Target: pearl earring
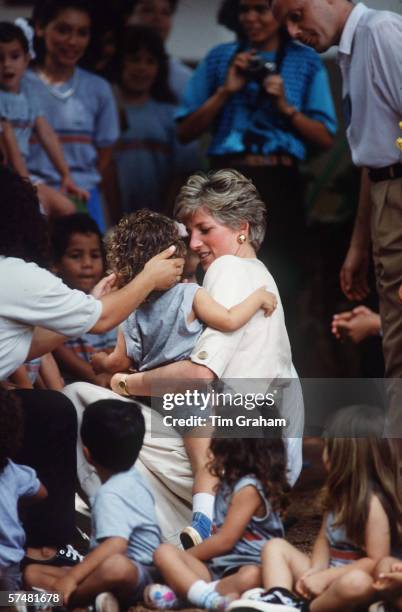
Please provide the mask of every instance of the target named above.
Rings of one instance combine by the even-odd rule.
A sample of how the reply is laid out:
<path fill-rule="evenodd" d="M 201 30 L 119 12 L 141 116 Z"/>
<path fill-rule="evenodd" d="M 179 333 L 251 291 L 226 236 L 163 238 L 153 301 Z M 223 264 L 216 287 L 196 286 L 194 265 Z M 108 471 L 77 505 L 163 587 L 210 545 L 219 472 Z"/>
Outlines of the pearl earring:
<path fill-rule="evenodd" d="M 247 239 L 246 235 L 242 233 L 243 234 L 240 234 L 237 238 L 237 240 L 239 244 L 243 244 L 245 243 Z"/>

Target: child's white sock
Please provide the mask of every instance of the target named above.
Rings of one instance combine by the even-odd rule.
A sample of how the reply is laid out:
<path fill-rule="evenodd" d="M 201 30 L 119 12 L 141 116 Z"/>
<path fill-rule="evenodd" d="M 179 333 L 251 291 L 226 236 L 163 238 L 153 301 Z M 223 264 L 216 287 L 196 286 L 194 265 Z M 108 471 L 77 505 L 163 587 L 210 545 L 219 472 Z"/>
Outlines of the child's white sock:
<path fill-rule="evenodd" d="M 214 508 L 215 496 L 211 494 L 207 493 L 196 493 L 193 497 L 192 501 L 193 507 L 193 514 L 196 512 L 200 512 L 206 515 L 212 522 Z"/>
<path fill-rule="evenodd" d="M 222 603 L 226 602 L 226 598 L 219 594 L 215 589 L 217 582 L 207 583 L 203 580 L 198 580 L 191 586 L 187 594 L 187 600 L 196 606 L 207 609 L 216 609 L 220 608 Z"/>

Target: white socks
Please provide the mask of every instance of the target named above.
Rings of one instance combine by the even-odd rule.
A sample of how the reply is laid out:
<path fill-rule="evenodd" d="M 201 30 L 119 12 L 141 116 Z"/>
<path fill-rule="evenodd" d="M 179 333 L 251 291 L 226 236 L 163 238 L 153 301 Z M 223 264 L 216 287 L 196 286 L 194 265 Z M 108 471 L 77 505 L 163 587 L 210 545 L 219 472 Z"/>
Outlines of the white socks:
<path fill-rule="evenodd" d="M 211 494 L 207 493 L 196 493 L 193 497 L 192 502 L 193 506 L 192 510 L 194 515 L 195 512 L 200 512 L 207 516 L 212 522 L 214 509 L 215 496 Z"/>

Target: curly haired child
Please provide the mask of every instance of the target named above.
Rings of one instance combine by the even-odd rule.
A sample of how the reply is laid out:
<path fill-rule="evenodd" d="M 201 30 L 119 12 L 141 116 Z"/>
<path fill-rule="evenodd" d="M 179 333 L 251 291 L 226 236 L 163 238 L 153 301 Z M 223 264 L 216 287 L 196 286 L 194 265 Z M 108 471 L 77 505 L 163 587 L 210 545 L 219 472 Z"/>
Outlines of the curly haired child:
<path fill-rule="evenodd" d="M 134 366 L 139 371 L 151 369 L 163 364 L 188 358 L 204 328 L 204 324 L 222 331 L 230 332 L 240 328 L 262 308 L 266 316 L 271 315 L 276 306 L 276 297 L 262 288 L 257 290 L 241 303 L 228 310 L 213 300 L 205 290 L 195 283 L 179 283 L 164 293 L 153 293 L 146 302 L 129 316 L 119 333 L 116 349 L 109 355 L 99 353 L 91 360 L 96 371 L 120 372 L 112 377 L 111 385 L 113 390 L 124 395 L 129 395 L 127 384 L 128 374 L 119 374 Z M 179 236 L 179 229 L 173 220 L 161 214 L 147 210 L 142 210 L 123 218 L 107 241 L 107 258 L 109 266 L 116 275 L 119 286 L 125 285 L 141 271 L 148 260 L 163 249 L 165 245 L 176 245 L 176 255 L 185 256 L 186 245 Z M 203 508 L 208 506 L 212 511 L 214 482 L 205 468 L 209 439 L 186 436 L 184 441 L 195 477 L 193 495 L 207 495 L 211 497 L 206 504 L 200 504 Z M 202 531 L 207 537 L 210 533 L 212 514 L 204 511 L 199 516 Z M 190 539 L 183 535 L 185 547 L 192 545 Z"/>

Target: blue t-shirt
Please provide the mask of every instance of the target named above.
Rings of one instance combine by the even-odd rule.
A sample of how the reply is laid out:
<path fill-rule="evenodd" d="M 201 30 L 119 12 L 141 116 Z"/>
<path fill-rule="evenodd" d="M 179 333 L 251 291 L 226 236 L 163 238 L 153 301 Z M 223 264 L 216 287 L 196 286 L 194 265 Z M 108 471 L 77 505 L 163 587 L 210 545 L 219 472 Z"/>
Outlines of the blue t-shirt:
<path fill-rule="evenodd" d="M 126 129 L 122 131 L 115 150 L 115 158 L 122 201 L 123 210 L 128 213 L 145 207 L 157 211 L 163 210 L 169 185 L 175 177 L 188 174 L 199 168 L 199 159 L 194 148 L 183 147 L 178 141 L 176 135 L 176 127 L 174 119 L 175 105 L 159 102 L 152 99 L 141 105 L 127 104 L 122 105 L 127 125 Z"/>
<path fill-rule="evenodd" d="M 241 478 L 231 490 L 227 484 L 221 484 L 216 495 L 214 510 L 214 530 L 219 531 L 225 521 L 232 497 L 246 486 L 252 486 L 256 488 L 263 500 L 265 508 L 264 517 L 253 516 L 241 538 L 234 546 L 230 552 L 212 559 L 209 565 L 214 572 L 214 576 L 222 575 L 226 572 L 244 565 L 251 564 L 261 565 L 261 552 L 267 540 L 277 537 L 284 537 L 284 530 L 282 522 L 278 513 L 273 511 L 269 502 L 266 498 L 260 481 L 252 475 L 248 475 Z"/>
<path fill-rule="evenodd" d="M 110 146 L 114 144 L 119 134 L 119 129 L 117 111 L 110 85 L 103 78 L 76 67 L 71 79 L 59 85 L 47 85 L 34 71 L 27 71 L 22 83 L 23 90 L 38 101 L 47 120 L 57 134 L 62 144 L 65 158 L 76 185 L 91 191 L 101 180 L 97 167 L 97 148 Z M 60 177 L 41 145 L 34 141 L 31 145 L 27 162 L 30 174 L 54 187 L 60 186 Z"/>
<path fill-rule="evenodd" d="M 44 114 L 40 108 L 38 102 L 35 97 L 26 95 L 23 91 L 17 94 L 0 90 L 0 120 L 6 120 L 10 122 L 13 128 L 20 151 L 24 158 L 28 157 L 30 144 L 29 143 L 34 127 L 36 119 Z"/>
<path fill-rule="evenodd" d="M 188 318 L 191 312 L 195 294 L 201 288 L 195 283 L 179 283 L 170 289 L 160 294 L 153 295 L 130 315 L 121 328 L 125 339 L 127 356 L 135 362 L 136 368 L 140 371 L 152 369 L 163 364 L 183 360 L 189 358 L 196 343 L 204 328 L 203 324 L 197 319 L 188 324 Z"/>
<path fill-rule="evenodd" d="M 161 536 L 155 513 L 155 502 L 153 496 L 142 477 L 134 467 L 128 471 L 119 473 L 108 479 L 99 489 L 94 497 L 92 505 L 92 526 L 91 547 L 93 548 L 104 539 L 112 537 L 121 537 L 128 541 L 127 555 L 132 561 L 147 565 L 152 565 L 153 553 L 161 542 Z"/>
<path fill-rule="evenodd" d="M 214 156 L 247 152 L 266 155 L 279 152 L 289 154 L 300 160 L 306 157 L 306 147 L 302 138 L 289 124 L 288 120 L 279 113 L 270 99 L 256 82 L 248 82 L 240 91 L 230 97 L 212 125 L 212 141 L 208 151 L 209 155 Z M 285 55 L 280 68 L 280 74 L 284 81 L 286 97 L 290 105 L 301 111 L 310 118 L 322 122 L 332 134 L 337 130 L 337 122 L 327 74 L 319 56 L 314 50 L 292 41 L 287 44 Z M 214 47 L 199 65 L 186 88 L 176 115 L 177 120 L 182 119 L 198 109 L 224 84 L 229 66 L 239 49 L 238 43 L 226 43 Z M 259 52 L 266 62 L 276 62 L 276 52 Z"/>
<path fill-rule="evenodd" d="M 24 549 L 26 536 L 18 515 L 18 502 L 20 498 L 34 496 L 38 491 L 40 487 L 40 482 L 37 477 L 35 472 L 32 468 L 14 463 L 9 459 L 6 466 L 0 474 L 0 569 L 20 562 L 25 553 Z"/>

